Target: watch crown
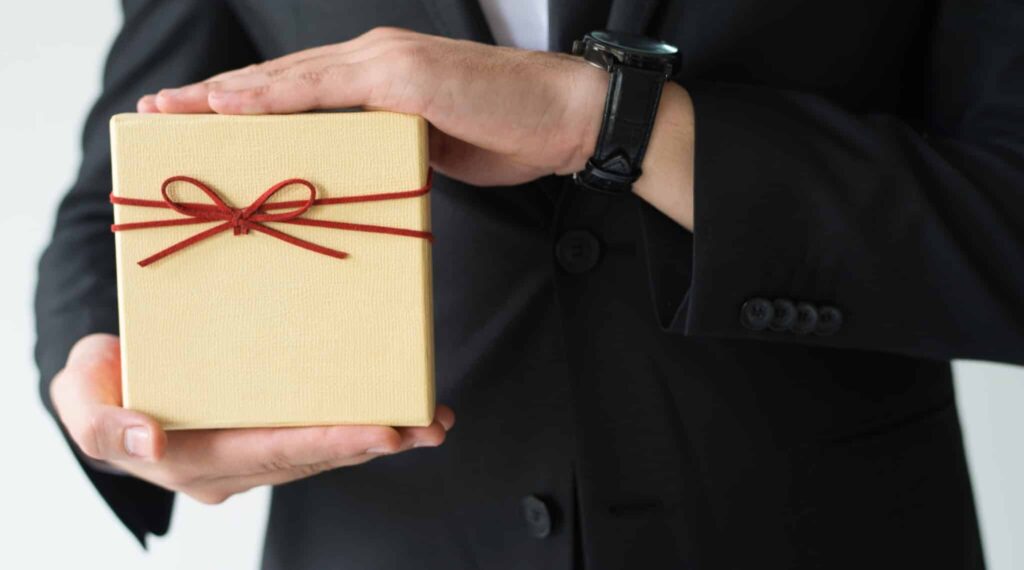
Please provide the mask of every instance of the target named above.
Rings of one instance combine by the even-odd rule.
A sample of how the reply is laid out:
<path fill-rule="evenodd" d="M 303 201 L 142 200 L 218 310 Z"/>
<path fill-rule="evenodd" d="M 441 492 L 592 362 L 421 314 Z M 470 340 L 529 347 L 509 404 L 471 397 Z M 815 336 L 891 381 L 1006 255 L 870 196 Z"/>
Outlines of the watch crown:
<path fill-rule="evenodd" d="M 572 55 L 582 55 L 585 49 L 583 40 L 574 40 L 572 47 Z"/>

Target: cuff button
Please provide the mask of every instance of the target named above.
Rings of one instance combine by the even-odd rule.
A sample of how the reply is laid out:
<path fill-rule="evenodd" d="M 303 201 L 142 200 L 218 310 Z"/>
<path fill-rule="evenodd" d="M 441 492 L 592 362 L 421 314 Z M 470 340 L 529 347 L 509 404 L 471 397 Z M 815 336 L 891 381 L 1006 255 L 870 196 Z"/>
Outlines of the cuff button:
<path fill-rule="evenodd" d="M 761 331 L 767 328 L 771 322 L 774 316 L 774 311 L 773 304 L 766 299 L 760 298 L 752 298 L 745 302 L 741 308 L 740 313 L 740 323 L 746 328 L 753 331 Z"/>
<path fill-rule="evenodd" d="M 769 325 L 770 330 L 779 332 L 788 331 L 795 321 L 797 312 L 795 304 L 791 301 L 787 299 L 774 299 L 773 304 L 774 315 Z"/>
<path fill-rule="evenodd" d="M 819 317 L 817 309 L 812 305 L 808 303 L 800 303 L 796 305 L 796 317 L 790 328 L 791 331 L 797 334 L 807 334 L 815 331 L 818 323 Z"/>
<path fill-rule="evenodd" d="M 842 312 L 838 308 L 831 306 L 823 306 L 818 309 L 818 320 L 815 333 L 819 335 L 826 336 L 834 334 L 841 328 L 843 320 Z"/>

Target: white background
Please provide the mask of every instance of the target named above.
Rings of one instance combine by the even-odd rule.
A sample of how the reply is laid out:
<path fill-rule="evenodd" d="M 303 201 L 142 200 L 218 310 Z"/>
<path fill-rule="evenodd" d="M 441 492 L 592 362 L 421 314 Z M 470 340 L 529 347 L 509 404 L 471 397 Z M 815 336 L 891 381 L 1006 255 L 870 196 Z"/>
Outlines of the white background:
<path fill-rule="evenodd" d="M 117 2 L 21 2 L 4 10 L 0 23 L 0 243 L 0 361 L 4 369 L 0 415 L 0 568 L 208 569 L 257 568 L 268 495 L 263 488 L 212 508 L 179 497 L 169 537 L 151 540 L 150 552 L 142 551 L 109 510 L 81 472 L 37 398 L 36 373 L 31 354 L 34 339 L 31 304 L 37 258 L 48 237 L 57 200 L 72 181 L 79 158 L 78 138 L 87 108 L 97 94 L 102 60 L 120 22 Z M 1024 380 L 1022 369 L 988 364 L 966 363 L 957 365 L 959 397 L 990 570 L 1024 569 Z"/>

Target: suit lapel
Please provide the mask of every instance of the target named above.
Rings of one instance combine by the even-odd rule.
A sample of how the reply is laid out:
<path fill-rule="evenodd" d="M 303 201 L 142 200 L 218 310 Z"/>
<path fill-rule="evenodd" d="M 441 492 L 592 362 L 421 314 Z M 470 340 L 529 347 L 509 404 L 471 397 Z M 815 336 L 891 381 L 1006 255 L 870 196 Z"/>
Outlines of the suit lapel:
<path fill-rule="evenodd" d="M 495 44 L 494 39 L 477 0 L 421 0 L 424 6 L 441 34 L 453 38 L 470 40 L 483 43 Z"/>

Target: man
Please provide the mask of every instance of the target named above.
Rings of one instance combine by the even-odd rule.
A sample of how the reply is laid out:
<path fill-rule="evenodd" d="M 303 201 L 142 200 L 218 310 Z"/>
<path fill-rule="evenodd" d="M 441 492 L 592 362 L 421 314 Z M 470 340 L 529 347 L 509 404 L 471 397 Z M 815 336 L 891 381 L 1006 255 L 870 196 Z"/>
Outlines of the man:
<path fill-rule="evenodd" d="M 396 0 L 385 2 L 125 1 L 126 24 L 110 54 L 104 90 L 86 126 L 83 171 L 59 211 L 55 235 L 40 264 L 38 356 L 44 392 L 98 490 L 139 539 L 166 532 L 174 490 L 211 503 L 256 485 L 290 483 L 275 488 L 264 557 L 265 568 L 982 568 L 983 562 L 947 361 L 962 357 L 1024 362 L 1024 18 L 1024 5 L 1013 0 L 887 2 L 624 0 L 550 2 L 549 53 L 495 47 L 482 7 L 473 0 Z M 114 112 L 275 113 L 362 106 L 422 114 L 432 123 L 433 205 L 437 373 L 443 405 L 429 428 L 396 430 L 370 427 L 208 431 L 166 434 L 149 418 L 118 407 L 117 327 L 106 121 Z M 666 40 L 683 54 L 673 82 L 647 89 L 565 53 L 586 33 L 603 28 Z M 645 111 L 626 136 L 618 115 Z M 510 28 L 497 15 L 494 2 L 484 2 L 495 30 Z M 601 153 L 624 137 L 623 153 Z"/>

